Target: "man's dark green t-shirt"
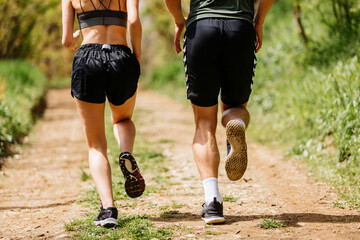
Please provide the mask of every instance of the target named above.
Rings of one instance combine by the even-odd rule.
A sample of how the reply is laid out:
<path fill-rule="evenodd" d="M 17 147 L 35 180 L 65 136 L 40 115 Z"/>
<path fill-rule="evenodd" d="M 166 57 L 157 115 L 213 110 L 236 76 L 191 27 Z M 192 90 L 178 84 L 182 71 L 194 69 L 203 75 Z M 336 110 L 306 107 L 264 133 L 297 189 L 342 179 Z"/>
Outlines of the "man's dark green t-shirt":
<path fill-rule="evenodd" d="M 188 17 L 187 24 L 185 25 L 189 26 L 193 22 L 200 19 L 207 18 L 226 18 L 241 19 L 249 21 L 251 23 L 253 22 L 254 8 L 254 0 L 191 0 L 190 5 L 190 13 Z"/>

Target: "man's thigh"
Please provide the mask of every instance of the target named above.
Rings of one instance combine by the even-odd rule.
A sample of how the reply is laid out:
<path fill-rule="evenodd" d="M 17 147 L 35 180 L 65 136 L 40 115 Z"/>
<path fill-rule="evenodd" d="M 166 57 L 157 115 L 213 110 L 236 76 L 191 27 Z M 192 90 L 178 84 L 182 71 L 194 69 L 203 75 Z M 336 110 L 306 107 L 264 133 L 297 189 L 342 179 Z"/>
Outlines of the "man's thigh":
<path fill-rule="evenodd" d="M 220 51 L 220 46 L 219 46 L 221 38 L 220 30 L 217 19 L 202 19 L 191 24 L 187 29 L 185 34 L 184 49 L 184 60 L 187 89 L 187 98 L 195 105 L 203 107 L 209 107 L 217 104 L 219 91 L 220 91 L 220 78 L 221 78 L 219 61 Z"/>
<path fill-rule="evenodd" d="M 251 91 L 256 63 L 255 50 L 255 33 L 252 24 L 244 20 L 227 19 L 224 25 L 222 43 L 221 59 L 224 59 L 221 63 L 222 78 L 221 79 L 221 99 L 226 105 L 233 106 L 238 106 L 248 102 Z"/>

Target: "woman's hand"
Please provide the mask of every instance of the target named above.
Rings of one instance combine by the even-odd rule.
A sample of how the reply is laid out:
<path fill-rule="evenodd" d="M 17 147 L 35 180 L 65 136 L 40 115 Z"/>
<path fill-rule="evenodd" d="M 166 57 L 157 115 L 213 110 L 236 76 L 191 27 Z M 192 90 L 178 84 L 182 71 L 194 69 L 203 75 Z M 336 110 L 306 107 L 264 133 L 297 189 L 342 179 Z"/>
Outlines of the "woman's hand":
<path fill-rule="evenodd" d="M 79 31 L 78 29 L 77 31 L 73 33 L 73 39 L 72 48 L 70 49 L 77 50 L 79 45 L 79 40 L 81 33 L 80 29 Z"/>

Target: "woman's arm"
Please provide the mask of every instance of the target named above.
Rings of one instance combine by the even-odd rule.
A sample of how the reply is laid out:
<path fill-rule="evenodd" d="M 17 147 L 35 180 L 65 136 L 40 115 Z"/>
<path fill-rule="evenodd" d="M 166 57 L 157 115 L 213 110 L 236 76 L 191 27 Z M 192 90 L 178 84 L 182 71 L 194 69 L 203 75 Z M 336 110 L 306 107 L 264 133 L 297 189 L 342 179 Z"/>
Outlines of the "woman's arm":
<path fill-rule="evenodd" d="M 127 5 L 128 21 L 128 25 L 131 43 L 133 51 L 135 55 L 139 62 L 140 64 L 141 53 L 141 49 L 142 31 L 142 27 L 141 22 L 139 16 L 139 0 L 127 0 Z"/>
<path fill-rule="evenodd" d="M 74 23 L 74 19 L 75 11 L 71 3 L 71 0 L 62 0 L 62 20 L 63 28 L 62 43 L 66 48 L 73 49 L 77 49 L 78 45 L 78 40 L 80 36 L 80 32 L 79 30 L 74 33 L 73 34 Z"/>

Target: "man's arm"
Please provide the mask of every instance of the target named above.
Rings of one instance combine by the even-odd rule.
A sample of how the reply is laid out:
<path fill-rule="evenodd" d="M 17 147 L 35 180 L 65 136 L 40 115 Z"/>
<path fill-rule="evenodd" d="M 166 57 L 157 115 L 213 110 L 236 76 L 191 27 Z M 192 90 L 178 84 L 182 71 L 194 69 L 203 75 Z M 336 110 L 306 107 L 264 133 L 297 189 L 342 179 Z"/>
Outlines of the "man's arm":
<path fill-rule="evenodd" d="M 257 53 L 260 49 L 262 45 L 262 40 L 263 30 L 262 30 L 265 19 L 266 16 L 272 5 L 274 1 L 275 0 L 259 0 L 258 7 L 254 17 L 254 26 L 256 34 L 256 41 L 255 48 L 256 46 L 256 51 Z"/>
<path fill-rule="evenodd" d="M 185 27 L 186 21 L 185 17 L 183 15 L 182 11 L 181 0 L 165 0 L 166 5 L 173 17 L 175 22 L 175 30 L 174 45 L 177 53 L 180 53 L 182 50 L 180 45 L 180 41 L 181 35 Z"/>

